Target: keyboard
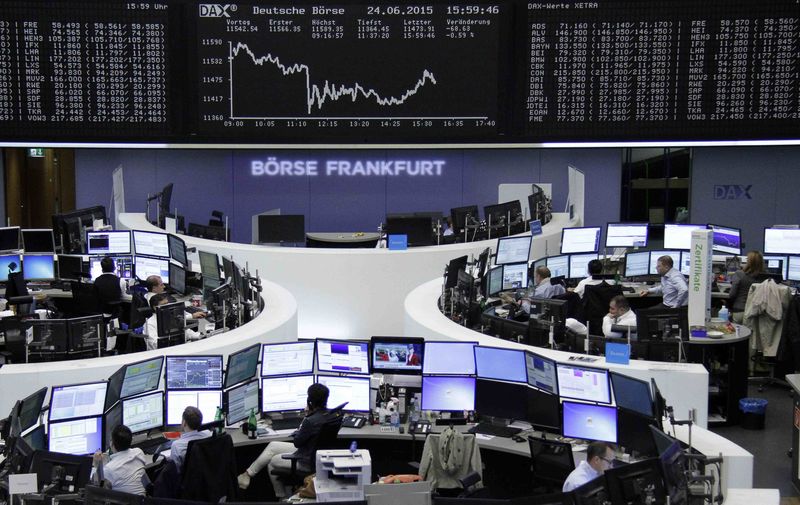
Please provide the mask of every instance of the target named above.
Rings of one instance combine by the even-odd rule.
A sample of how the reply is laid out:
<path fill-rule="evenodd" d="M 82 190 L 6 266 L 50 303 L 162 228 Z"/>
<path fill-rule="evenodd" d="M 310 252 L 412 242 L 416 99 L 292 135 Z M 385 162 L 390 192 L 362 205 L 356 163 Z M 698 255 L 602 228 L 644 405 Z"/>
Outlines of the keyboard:
<path fill-rule="evenodd" d="M 272 429 L 276 431 L 286 430 L 291 429 L 297 429 L 300 425 L 302 421 L 303 417 L 294 417 L 290 418 L 272 419 Z"/>
<path fill-rule="evenodd" d="M 138 448 L 142 450 L 145 454 L 154 454 L 157 450 L 162 451 L 170 448 L 172 444 L 172 440 L 166 439 L 164 436 L 148 439 L 136 444 L 132 444 L 132 447 Z"/>
<path fill-rule="evenodd" d="M 479 423 L 468 430 L 469 433 L 503 437 L 505 438 L 509 438 L 521 432 L 521 428 L 506 426 L 495 425 L 490 423 Z"/>

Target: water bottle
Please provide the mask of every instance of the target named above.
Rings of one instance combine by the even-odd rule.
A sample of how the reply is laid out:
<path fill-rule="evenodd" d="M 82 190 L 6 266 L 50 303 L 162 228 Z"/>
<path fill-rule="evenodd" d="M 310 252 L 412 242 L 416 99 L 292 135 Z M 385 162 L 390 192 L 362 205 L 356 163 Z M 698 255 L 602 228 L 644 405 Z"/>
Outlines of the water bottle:
<path fill-rule="evenodd" d="M 221 407 L 217 407 L 214 419 L 215 422 L 224 420 L 223 419 L 223 413 Z M 221 426 L 214 429 L 217 434 L 221 434 L 224 428 L 225 427 Z"/>
<path fill-rule="evenodd" d="M 257 422 L 254 408 L 253 410 L 252 408 L 250 414 L 248 418 L 247 425 L 248 439 L 255 439 L 257 434 Z"/>
<path fill-rule="evenodd" d="M 719 310 L 718 317 L 724 321 L 724 322 L 728 322 L 729 318 L 729 311 L 728 309 L 723 302 L 721 309 Z"/>
<path fill-rule="evenodd" d="M 393 428 L 398 428 L 399 426 L 399 420 L 400 418 L 399 413 L 396 409 L 392 408 L 390 410 L 390 423 Z"/>
<path fill-rule="evenodd" d="M 419 420 L 419 413 L 416 404 L 415 398 L 410 399 L 409 412 L 408 414 L 409 418 L 409 422 L 412 424 L 416 424 Z"/>
<path fill-rule="evenodd" d="M 357 450 L 357 441 L 353 440 L 350 444 L 349 451 L 354 454 Z"/>

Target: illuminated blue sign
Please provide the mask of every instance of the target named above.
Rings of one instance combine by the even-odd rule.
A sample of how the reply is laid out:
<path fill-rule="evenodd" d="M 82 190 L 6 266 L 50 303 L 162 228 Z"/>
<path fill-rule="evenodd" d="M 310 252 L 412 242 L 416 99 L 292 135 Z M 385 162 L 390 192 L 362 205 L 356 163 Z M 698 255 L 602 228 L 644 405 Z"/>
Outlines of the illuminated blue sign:
<path fill-rule="evenodd" d="M 327 160 L 322 163 L 317 160 L 286 160 L 271 156 L 263 160 L 250 160 L 250 174 L 255 177 L 266 176 L 273 177 L 277 176 L 330 177 L 397 177 L 401 176 L 422 177 L 437 177 L 442 175 L 446 161 L 426 159 L 420 160 L 403 160 L 399 159 L 391 160 Z"/>

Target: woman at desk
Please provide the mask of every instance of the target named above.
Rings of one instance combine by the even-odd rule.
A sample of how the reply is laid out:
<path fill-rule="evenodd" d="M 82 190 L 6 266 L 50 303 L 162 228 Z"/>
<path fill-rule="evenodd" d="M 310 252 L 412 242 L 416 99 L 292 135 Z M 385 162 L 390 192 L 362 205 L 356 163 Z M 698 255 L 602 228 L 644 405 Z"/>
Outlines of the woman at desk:
<path fill-rule="evenodd" d="M 761 253 L 757 251 L 750 251 L 747 255 L 746 263 L 742 270 L 736 271 L 733 275 L 731 281 L 731 286 L 728 299 L 733 322 L 739 324 L 743 323 L 745 307 L 751 284 L 761 281 L 765 270 L 763 257 Z"/>

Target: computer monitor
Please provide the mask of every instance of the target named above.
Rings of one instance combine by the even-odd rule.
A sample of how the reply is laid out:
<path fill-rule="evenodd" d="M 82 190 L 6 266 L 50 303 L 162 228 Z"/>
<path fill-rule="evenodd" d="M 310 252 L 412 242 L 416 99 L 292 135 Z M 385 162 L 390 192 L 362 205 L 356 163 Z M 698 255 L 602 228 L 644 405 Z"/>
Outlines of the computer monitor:
<path fill-rule="evenodd" d="M 120 491 L 116 491 L 91 484 L 86 486 L 85 493 L 84 505 L 143 505 L 144 501 L 144 497 Z"/>
<path fill-rule="evenodd" d="M 526 394 L 527 406 L 527 419 L 534 429 L 551 433 L 561 433 L 561 407 L 560 400 L 557 394 L 551 394 L 529 387 Z"/>
<path fill-rule="evenodd" d="M 562 231 L 560 254 L 594 253 L 598 252 L 601 232 L 601 227 L 577 227 L 575 228 L 563 228 Z"/>
<path fill-rule="evenodd" d="M 179 337 L 183 336 L 185 325 L 185 306 L 183 302 L 174 302 L 161 305 L 155 307 L 155 312 L 157 324 L 158 337 Z"/>
<path fill-rule="evenodd" d="M 547 358 L 526 350 L 525 355 L 527 375 L 527 383 L 532 386 L 555 395 L 558 391 L 558 383 L 556 369 L 556 362 L 551 359 Z"/>
<path fill-rule="evenodd" d="M 567 255 L 550 257 L 546 258 L 546 267 L 550 270 L 551 278 L 556 277 L 569 277 L 569 256 Z"/>
<path fill-rule="evenodd" d="M 110 258 L 114 261 L 115 267 L 114 274 L 123 279 L 130 279 L 134 277 L 133 268 L 134 270 L 133 258 L 130 256 L 113 256 Z M 89 257 L 89 263 L 90 267 L 89 272 L 92 281 L 96 280 L 99 276 L 103 274 L 101 263 L 104 257 Z"/>
<path fill-rule="evenodd" d="M 386 222 L 386 232 L 387 236 L 398 235 L 406 235 L 407 239 L 407 243 L 408 247 L 419 246 L 434 245 L 434 240 L 432 220 L 430 216 L 425 217 L 402 215 L 387 215 Z"/>
<path fill-rule="evenodd" d="M 222 262 L 223 272 L 225 279 L 230 279 L 233 277 L 234 265 L 232 260 L 225 256 L 221 256 Z"/>
<path fill-rule="evenodd" d="M 523 383 L 527 383 L 527 378 L 525 354 L 522 350 L 480 346 L 474 346 L 474 352 L 477 377 L 485 379 L 491 379 L 504 380 Z"/>
<path fill-rule="evenodd" d="M 66 255 L 61 254 L 57 255 L 59 280 L 70 280 L 77 281 L 82 278 L 81 274 L 84 272 L 83 265 L 83 258 L 79 255 Z"/>
<path fill-rule="evenodd" d="M 601 475 L 575 489 L 570 493 L 573 501 L 574 505 L 607 505 L 610 501 L 605 478 Z"/>
<path fill-rule="evenodd" d="M 326 386 L 329 390 L 328 406 L 336 406 L 347 402 L 343 409 L 344 411 L 365 412 L 370 412 L 370 377 L 346 376 L 335 376 L 317 375 L 317 382 Z"/>
<path fill-rule="evenodd" d="M 20 433 L 23 433 L 37 424 L 43 407 L 48 388 L 44 387 L 37 391 L 22 400 L 18 417 L 20 425 Z"/>
<path fill-rule="evenodd" d="M 124 231 L 86 231 L 86 252 L 90 255 L 131 255 L 131 232 L 126 230 Z M 146 254 L 143 250 L 141 254 Z"/>
<path fill-rule="evenodd" d="M 169 284 L 169 260 L 136 255 L 135 259 L 134 272 L 136 277 L 143 281 L 152 275 L 160 276 L 165 284 Z"/>
<path fill-rule="evenodd" d="M 681 251 L 680 256 L 680 261 L 679 270 L 682 275 L 689 276 L 691 273 L 691 251 Z"/>
<path fill-rule="evenodd" d="M 648 239 L 648 223 L 608 223 L 606 229 L 606 234 L 605 247 L 610 248 L 622 247 L 626 248 L 639 247 L 646 247 Z"/>
<path fill-rule="evenodd" d="M 452 411 L 459 412 L 475 410 L 475 401 L 476 379 L 472 377 L 452 376 L 422 376 L 421 410 L 438 411 Z"/>
<path fill-rule="evenodd" d="M 260 412 L 259 402 L 260 400 L 259 379 L 248 381 L 231 388 L 224 393 L 224 412 L 227 425 L 231 425 L 248 418 L 251 411 L 256 412 Z"/>
<path fill-rule="evenodd" d="M 800 229 L 792 228 L 765 228 L 764 233 L 764 254 L 775 254 L 800 255 Z"/>
<path fill-rule="evenodd" d="M 611 403 L 608 373 L 606 369 L 593 368 L 563 363 L 557 363 L 558 388 L 560 397 L 607 404 Z"/>
<path fill-rule="evenodd" d="M 658 458 L 652 458 L 609 469 L 604 473 L 611 503 L 666 503 L 666 491 Z"/>
<path fill-rule="evenodd" d="M 193 406 L 197 408 L 201 411 L 203 420 L 207 422 L 214 420 L 217 409 L 222 407 L 222 390 L 166 390 L 166 398 L 167 426 L 181 426 L 183 413 L 186 407 Z"/>
<path fill-rule="evenodd" d="M 625 256 L 625 267 L 624 276 L 627 278 L 645 276 L 649 275 L 650 269 L 650 251 L 645 251 L 643 252 L 628 252 Z"/>
<path fill-rule="evenodd" d="M 54 483 L 56 476 L 60 477 L 58 486 L 53 488 L 58 494 L 73 493 L 79 489 L 83 489 L 89 481 L 92 468 L 92 457 L 78 456 L 59 452 L 41 451 L 35 451 L 32 456 L 30 468 L 32 473 L 38 474 L 36 479 L 39 489 Z M 55 466 L 61 467 L 64 472 L 53 472 Z"/>
<path fill-rule="evenodd" d="M 787 270 L 785 278 L 791 281 L 800 281 L 800 256 L 789 256 Z"/>
<path fill-rule="evenodd" d="M 156 391 L 140 396 L 129 398 L 122 400 L 122 421 L 134 434 L 164 427 L 164 394 L 160 391 Z"/>
<path fill-rule="evenodd" d="M 262 378 L 261 399 L 261 411 L 265 413 L 296 411 L 305 409 L 307 405 L 307 393 L 308 387 L 314 384 L 314 376 L 310 374 L 304 375 Z"/>
<path fill-rule="evenodd" d="M 653 402 L 649 382 L 631 377 L 613 371 L 609 373 L 613 389 L 615 402 L 619 408 L 629 410 L 650 418 L 654 417 Z"/>
<path fill-rule="evenodd" d="M 687 341 L 689 337 L 688 320 L 688 310 L 687 306 L 676 308 L 669 308 L 661 306 L 657 306 L 649 308 L 636 310 L 637 320 L 637 334 L 639 340 L 654 340 L 673 339 L 680 338 Z"/>
<path fill-rule="evenodd" d="M 59 386 L 52 386 L 49 415 L 49 421 L 103 415 L 106 393 L 107 381 Z"/>
<path fill-rule="evenodd" d="M 502 289 L 505 290 L 527 289 L 528 285 L 528 265 L 526 261 L 521 263 L 510 263 L 503 265 L 503 278 Z"/>
<path fill-rule="evenodd" d="M 598 255 L 594 253 L 590 253 L 588 254 L 577 254 L 569 255 L 569 278 L 576 279 L 582 279 L 589 276 L 588 268 L 588 264 L 590 261 L 598 259 Z"/>
<path fill-rule="evenodd" d="M 133 230 L 133 242 L 136 255 L 142 255 L 154 257 L 170 259 L 170 254 L 168 233 L 149 232 L 138 230 Z"/>
<path fill-rule="evenodd" d="M 660 275 L 657 270 L 657 262 L 660 257 L 664 256 L 668 256 L 672 258 L 674 268 L 679 268 L 681 263 L 681 251 L 655 250 L 656 251 L 650 251 L 649 270 L 648 268 L 649 275 L 657 276 Z"/>
<path fill-rule="evenodd" d="M 170 390 L 191 389 L 221 389 L 223 384 L 222 355 L 209 355 L 205 356 L 166 356 L 166 372 L 165 376 L 166 388 Z"/>
<path fill-rule="evenodd" d="M 562 401 L 562 435 L 566 437 L 597 441 L 601 441 L 613 443 L 617 443 L 617 411 L 615 407 L 567 401 Z"/>
<path fill-rule="evenodd" d="M 97 451 L 102 449 L 103 423 L 102 414 L 92 417 L 49 422 L 48 445 L 48 451 L 76 455 L 84 455 L 93 454 Z"/>
<path fill-rule="evenodd" d="M 396 374 L 421 374 L 424 360 L 424 338 L 419 338 L 384 336 L 373 336 L 370 341 L 370 368 L 373 373 Z"/>
<path fill-rule="evenodd" d="M 354 374 L 369 374 L 369 343 L 353 341 L 317 339 L 316 346 L 316 352 L 317 370 L 320 372 L 330 372 Z"/>
<path fill-rule="evenodd" d="M 55 254 L 55 249 L 53 229 L 22 229 L 23 248 L 27 254 L 36 253 L 45 254 L 43 253 Z"/>
<path fill-rule="evenodd" d="M 708 227 L 713 230 L 713 241 L 712 250 L 728 254 L 737 255 L 741 255 L 741 230 L 737 228 L 732 228 L 709 224 Z"/>
<path fill-rule="evenodd" d="M 7 282 L 8 280 L 9 273 L 14 272 L 20 272 L 22 263 L 21 260 L 21 255 L 17 254 L 8 254 L 4 255 L 0 255 L 0 282 Z M 12 268 L 12 264 L 16 265 Z"/>
<path fill-rule="evenodd" d="M 455 208 L 450 208 L 450 215 L 452 220 L 453 228 L 455 234 L 462 233 L 466 225 L 469 224 L 478 223 L 480 220 L 479 210 L 477 205 L 472 205 Z"/>
<path fill-rule="evenodd" d="M 188 265 L 188 261 L 187 257 L 186 248 L 184 240 L 177 236 L 169 233 L 168 238 L 169 250 L 171 259 L 179 263 L 184 267 Z"/>
<path fill-rule="evenodd" d="M 47 449 L 47 435 L 45 429 L 45 425 L 41 424 L 21 437 L 27 443 L 29 447 L 35 451 L 43 451 Z"/>
<path fill-rule="evenodd" d="M 186 293 L 186 270 L 180 266 L 170 263 L 168 268 L 169 272 L 168 276 L 170 288 L 177 293 L 183 295 Z"/>
<path fill-rule="evenodd" d="M 456 341 L 442 342 L 426 341 L 424 352 L 426 359 L 423 366 L 423 374 L 450 375 L 475 375 L 476 371 L 474 353 L 474 346 L 478 344 L 475 342 L 460 342 Z"/>
<path fill-rule="evenodd" d="M 678 250 L 689 250 L 691 247 L 691 234 L 693 230 L 706 229 L 706 225 L 690 224 L 664 224 L 664 241 L 663 245 L 665 249 Z"/>
<path fill-rule="evenodd" d="M 34 319 L 29 322 L 32 334 L 32 340 L 28 342 L 29 352 L 44 353 L 66 353 L 69 349 L 70 345 L 69 338 L 69 331 L 65 319 L 48 319 L 38 320 Z"/>
<path fill-rule="evenodd" d="M 765 255 L 763 257 L 766 273 L 776 275 L 780 274 L 782 279 L 788 279 L 788 256 L 780 255 Z"/>
<path fill-rule="evenodd" d="M 217 254 L 204 251 L 198 251 L 200 261 L 201 273 L 204 279 L 220 280 L 220 273 L 219 262 Z"/>
<path fill-rule="evenodd" d="M 258 234 L 257 239 L 258 243 L 298 243 L 305 242 L 305 216 L 301 214 L 296 215 L 257 215 Z"/>
<path fill-rule="evenodd" d="M 262 349 L 262 356 L 261 377 L 295 374 L 309 374 L 313 372 L 314 365 L 315 345 L 315 341 L 304 341 L 300 342 L 295 342 L 275 344 L 263 344 Z"/>
<path fill-rule="evenodd" d="M 487 269 L 490 263 L 491 248 L 487 247 L 480 253 L 477 260 L 476 271 L 476 276 L 480 279 L 484 277 L 487 271 Z"/>
<path fill-rule="evenodd" d="M 490 297 L 494 296 L 503 291 L 503 266 L 501 265 L 490 269 L 486 278 L 486 294 Z"/>
<path fill-rule="evenodd" d="M 126 365 L 121 368 L 122 372 L 122 378 L 119 388 L 118 398 L 125 398 L 157 390 L 160 382 L 164 359 L 163 355 L 154 358 Z M 113 388 L 111 379 L 109 382 L 109 392 Z"/>
<path fill-rule="evenodd" d="M 107 328 L 102 314 L 68 319 L 67 323 L 69 335 L 69 352 L 93 351 L 97 352 L 99 346 L 104 348 Z"/>
<path fill-rule="evenodd" d="M 663 450 L 659 456 L 665 485 L 669 499 L 668 503 L 676 505 L 686 505 L 688 501 L 687 493 L 688 489 L 687 478 L 687 469 L 688 471 L 687 459 L 679 443 L 675 441 Z"/>
<path fill-rule="evenodd" d="M 21 249 L 20 238 L 20 227 L 0 227 L 0 251 L 12 251 Z"/>
<path fill-rule="evenodd" d="M 52 254 L 25 254 L 23 257 L 23 272 L 24 280 L 29 281 L 55 280 L 55 271 L 54 258 Z"/>
<path fill-rule="evenodd" d="M 240 383 L 256 377 L 258 373 L 258 364 L 261 351 L 261 344 L 256 344 L 231 354 L 228 356 L 225 374 L 225 388 L 229 388 Z"/>
<path fill-rule="evenodd" d="M 468 256 L 465 255 L 449 261 L 446 269 L 445 278 L 445 289 L 455 288 L 457 286 L 458 274 L 459 270 L 466 270 L 468 261 Z"/>
<path fill-rule="evenodd" d="M 522 214 L 522 208 L 519 200 L 513 200 L 493 205 L 484 206 L 484 214 L 486 222 L 494 231 L 493 233 L 507 234 L 510 226 L 510 233 L 518 233 L 524 231 L 524 217 Z"/>
<path fill-rule="evenodd" d="M 530 256 L 530 252 L 532 241 L 532 236 L 515 236 L 499 238 L 497 244 L 495 264 L 500 265 L 525 262 L 527 264 Z"/>
<path fill-rule="evenodd" d="M 650 431 L 651 427 L 657 426 L 657 421 L 652 417 L 644 416 L 634 412 L 618 407 L 617 412 L 618 440 L 617 443 L 626 449 L 626 453 L 635 452 L 641 457 L 654 457 L 658 455 L 657 448 Z"/>
<path fill-rule="evenodd" d="M 528 385 L 483 379 L 477 379 L 475 387 L 475 410 L 481 418 L 488 417 L 518 420 L 526 420 L 528 415 L 527 404 L 527 397 Z"/>

